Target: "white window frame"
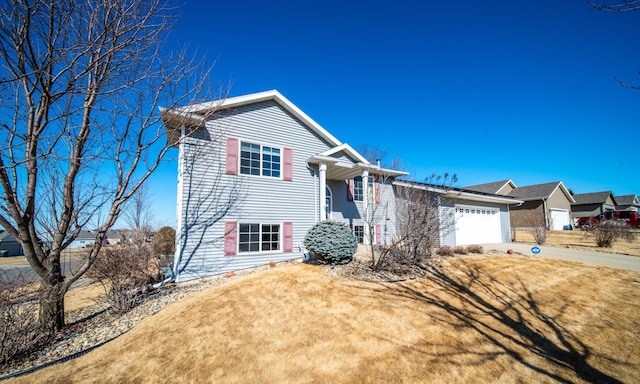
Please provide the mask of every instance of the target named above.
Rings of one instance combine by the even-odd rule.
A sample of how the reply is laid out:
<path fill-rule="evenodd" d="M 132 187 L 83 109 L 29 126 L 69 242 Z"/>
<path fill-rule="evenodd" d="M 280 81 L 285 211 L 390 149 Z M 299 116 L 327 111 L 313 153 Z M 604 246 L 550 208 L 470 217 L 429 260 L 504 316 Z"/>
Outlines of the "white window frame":
<path fill-rule="evenodd" d="M 284 171 L 284 147 L 280 146 L 260 143 L 248 140 L 238 139 L 239 144 L 238 155 L 238 175 L 253 177 L 258 177 L 271 179 L 282 180 Z M 243 173 L 242 157 L 243 149 L 242 150 L 243 144 L 255 146 L 259 146 L 259 168 L 258 175 L 247 173 Z M 280 158 L 279 163 L 278 176 L 271 176 L 263 174 L 265 170 L 264 163 L 264 147 L 271 149 L 278 149 Z"/>
<path fill-rule="evenodd" d="M 237 250 L 237 254 L 241 255 L 254 254 L 258 254 L 283 253 L 283 228 L 284 226 L 282 222 L 238 222 L 237 227 L 237 242 L 236 246 Z M 245 251 L 240 249 L 241 239 L 242 234 L 241 229 L 245 225 L 258 225 L 258 251 L 250 251 L 252 250 Z M 263 226 L 268 226 L 278 226 L 278 238 L 277 243 L 278 249 L 274 250 L 263 250 Z M 273 243 L 271 240 L 269 243 Z"/>

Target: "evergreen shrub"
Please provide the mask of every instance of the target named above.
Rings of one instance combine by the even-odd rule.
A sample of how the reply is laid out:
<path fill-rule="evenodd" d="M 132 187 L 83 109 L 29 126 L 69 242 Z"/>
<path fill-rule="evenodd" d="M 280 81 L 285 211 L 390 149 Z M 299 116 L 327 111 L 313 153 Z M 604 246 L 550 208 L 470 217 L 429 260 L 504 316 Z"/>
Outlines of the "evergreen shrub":
<path fill-rule="evenodd" d="M 346 264 L 350 262 L 357 248 L 357 239 L 353 232 L 344 224 L 334 221 L 323 221 L 313 226 L 307 233 L 304 240 L 304 246 L 317 257 L 319 261 L 329 263 Z"/>

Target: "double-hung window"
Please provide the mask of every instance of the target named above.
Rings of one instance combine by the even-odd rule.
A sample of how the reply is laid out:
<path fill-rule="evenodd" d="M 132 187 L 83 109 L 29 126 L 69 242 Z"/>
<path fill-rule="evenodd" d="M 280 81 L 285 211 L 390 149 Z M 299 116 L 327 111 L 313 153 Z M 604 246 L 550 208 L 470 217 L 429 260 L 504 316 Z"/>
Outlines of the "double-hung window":
<path fill-rule="evenodd" d="M 281 149 L 247 142 L 241 142 L 240 159 L 240 172 L 241 174 L 281 178 Z"/>
<path fill-rule="evenodd" d="M 353 200 L 356 201 L 363 201 L 363 194 L 364 196 L 363 187 L 363 182 L 362 177 L 359 176 L 354 178 L 353 183 Z"/>
<path fill-rule="evenodd" d="M 357 239 L 357 242 L 361 244 L 365 243 L 364 242 L 364 226 L 360 225 L 356 225 L 352 228 L 354 229 L 354 233 Z"/>

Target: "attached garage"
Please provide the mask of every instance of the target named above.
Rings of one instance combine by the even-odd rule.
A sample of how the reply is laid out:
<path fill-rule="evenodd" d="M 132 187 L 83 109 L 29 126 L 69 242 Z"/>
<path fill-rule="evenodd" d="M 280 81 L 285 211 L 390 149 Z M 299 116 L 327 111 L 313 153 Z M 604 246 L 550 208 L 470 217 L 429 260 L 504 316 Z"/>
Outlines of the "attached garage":
<path fill-rule="evenodd" d="M 393 184 L 401 187 L 418 189 L 437 197 L 439 208 L 439 246 L 459 246 L 478 244 L 507 243 L 511 241 L 511 234 L 509 210 L 510 205 L 523 203 L 522 201 L 511 197 L 489 193 L 456 188 L 444 188 L 434 185 L 423 183 L 402 181 L 396 180 Z M 396 198 L 402 198 L 403 194 L 399 193 Z"/>
<path fill-rule="evenodd" d="M 571 224 L 570 217 L 570 213 L 568 210 L 551 208 L 550 211 L 550 219 L 551 221 L 550 226 L 552 230 L 562 230 L 568 227 L 570 230 Z"/>
<path fill-rule="evenodd" d="M 454 209 L 455 213 L 455 241 L 456 245 L 486 244 L 491 243 L 502 243 L 502 230 L 500 212 L 498 208 L 470 205 L 455 205 Z"/>

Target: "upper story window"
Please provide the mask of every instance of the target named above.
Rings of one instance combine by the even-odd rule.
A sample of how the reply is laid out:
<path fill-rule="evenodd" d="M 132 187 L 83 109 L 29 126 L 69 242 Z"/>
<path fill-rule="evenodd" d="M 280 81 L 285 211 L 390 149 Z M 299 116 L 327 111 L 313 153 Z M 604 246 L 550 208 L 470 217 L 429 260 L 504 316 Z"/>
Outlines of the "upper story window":
<path fill-rule="evenodd" d="M 363 188 L 363 181 L 361 176 L 359 176 L 354 178 L 353 185 L 353 200 L 356 201 L 363 201 L 363 197 L 364 193 Z"/>
<path fill-rule="evenodd" d="M 271 177 L 280 178 L 281 174 L 281 152 L 280 148 L 271 147 L 245 142 L 241 142 L 240 159 L 240 174 L 259 175 Z"/>

